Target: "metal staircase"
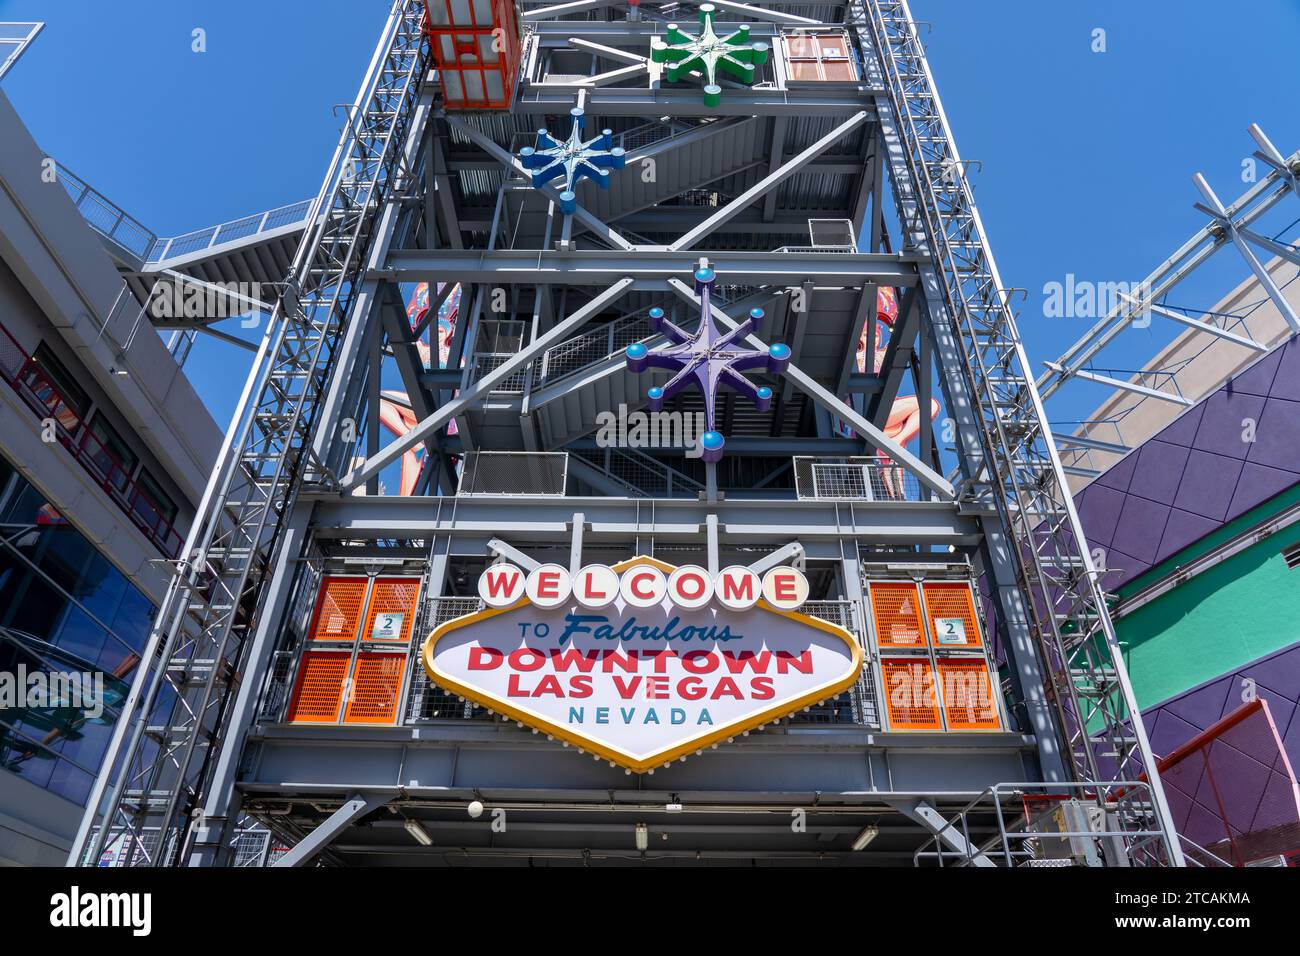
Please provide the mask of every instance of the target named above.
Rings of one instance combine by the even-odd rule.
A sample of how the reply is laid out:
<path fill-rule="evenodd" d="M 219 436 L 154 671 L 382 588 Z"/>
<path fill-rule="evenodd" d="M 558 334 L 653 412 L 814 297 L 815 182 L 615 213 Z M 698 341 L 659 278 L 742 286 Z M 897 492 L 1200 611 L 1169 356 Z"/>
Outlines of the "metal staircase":
<path fill-rule="evenodd" d="M 764 124 L 754 117 L 735 117 L 694 124 L 644 124 L 615 136 L 616 143 L 626 143 L 628 158 L 626 169 L 612 177 L 606 190 L 586 181 L 577 188 L 578 203 L 607 224 L 670 200 L 689 189 L 747 173 L 757 180 L 769 158 L 770 146 Z M 511 224 L 512 248 L 545 248 L 546 205 L 531 188 L 507 193 L 507 221 Z M 512 152 L 532 141 L 532 135 L 516 134 L 507 143 Z M 574 224 L 574 237 L 586 234 L 581 224 Z"/>
<path fill-rule="evenodd" d="M 652 456 L 630 448 L 606 448 L 571 452 L 571 456 L 577 457 L 626 490 L 631 496 L 648 498 L 695 497 L 706 488 L 704 484 Z"/>
<path fill-rule="evenodd" d="M 536 417 L 542 447 L 558 448 L 597 429 L 597 415 L 603 411 L 617 411 L 622 404 L 630 412 L 646 405 L 646 389 L 664 376 L 654 370 L 641 376 L 626 371 L 623 353 L 628 344 L 639 341 L 653 346 L 660 339 L 650 332 L 645 316 L 649 307 L 562 343 L 545 353 L 534 387 L 531 413 Z M 734 313 L 770 299 L 774 293 L 738 288 L 720 291 L 720 301 Z M 739 418 L 754 417 L 757 427 L 767 432 L 767 415 L 751 412 L 746 403 L 738 403 L 736 413 Z M 680 412 L 693 413 L 695 397 L 689 394 L 679 399 Z"/>
<path fill-rule="evenodd" d="M 987 493 L 1009 535 L 1029 623 L 1048 676 L 1047 688 L 1073 774 L 1103 795 L 1126 839 L 1126 855 L 1134 863 L 1182 865 L 1182 856 L 1142 724 L 1104 600 L 1024 350 L 929 69 L 922 44 L 906 0 L 857 0 L 849 6 L 849 20 L 863 36 L 863 48 L 879 51 L 881 62 L 865 64 L 873 87 L 886 91 L 877 108 L 906 250 L 929 255 L 921 270 L 937 352 L 945 368 L 963 370 L 962 380 L 948 383 L 967 461 L 980 463 L 965 476 L 971 496 Z M 973 411 L 962 421 L 960 409 Z"/>
<path fill-rule="evenodd" d="M 421 0 L 395 0 L 380 42 L 308 220 L 312 224 L 300 246 L 239 406 L 236 421 L 221 451 L 127 699 L 71 855 L 71 861 L 98 860 L 105 846 L 123 838 L 156 866 L 184 861 L 188 843 L 204 825 L 194 814 L 228 723 L 224 719 L 239 683 L 247 640 L 257 619 L 264 580 L 277 546 L 284 546 L 283 527 L 304 482 L 328 482 L 331 475 L 320 459 L 318 425 L 340 338 L 350 318 L 377 220 L 387 203 L 405 189 L 408 175 L 400 154 L 415 113 L 429 53 L 420 22 L 425 8 Z M 147 831 L 155 836 L 152 851 L 140 840 Z"/>

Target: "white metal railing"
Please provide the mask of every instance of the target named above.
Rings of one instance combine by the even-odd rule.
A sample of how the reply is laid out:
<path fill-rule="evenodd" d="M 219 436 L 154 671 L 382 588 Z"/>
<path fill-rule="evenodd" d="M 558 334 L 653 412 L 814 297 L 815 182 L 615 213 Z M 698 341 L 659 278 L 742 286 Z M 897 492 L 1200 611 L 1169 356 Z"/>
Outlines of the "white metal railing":
<path fill-rule="evenodd" d="M 17 62 L 44 27 L 44 22 L 0 23 L 0 53 L 4 54 L 0 62 L 0 79 L 2 79 Z"/>
<path fill-rule="evenodd" d="M 147 262 L 158 262 L 191 254 L 216 246 L 246 238 L 283 227 L 304 223 L 310 212 L 313 200 L 306 200 L 238 219 L 172 238 L 158 238 L 147 258 Z"/>
<path fill-rule="evenodd" d="M 93 229 L 142 261 L 148 261 L 149 255 L 159 240 L 154 233 L 65 167 L 59 166 L 57 170 L 58 179 L 84 219 Z"/>
<path fill-rule="evenodd" d="M 160 237 L 66 167 L 58 166 L 58 178 L 84 219 L 94 230 L 146 264 L 157 263 L 288 226 L 303 224 L 309 214 L 312 200 L 305 200 L 174 237 Z"/>
<path fill-rule="evenodd" d="M 540 364 L 538 383 L 545 384 L 579 371 L 624 349 L 629 345 L 653 337 L 647 317 L 648 308 L 614 321 L 558 344 L 544 353 Z"/>

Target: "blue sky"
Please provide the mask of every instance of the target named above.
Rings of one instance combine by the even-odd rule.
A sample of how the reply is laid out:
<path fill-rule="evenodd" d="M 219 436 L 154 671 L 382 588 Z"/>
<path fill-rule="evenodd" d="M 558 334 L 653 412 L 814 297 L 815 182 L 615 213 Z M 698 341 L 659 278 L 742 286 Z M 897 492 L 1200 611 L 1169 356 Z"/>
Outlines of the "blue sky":
<path fill-rule="evenodd" d="M 1243 191 L 1239 164 L 1254 148 L 1245 128 L 1258 121 L 1285 154 L 1300 148 L 1300 110 L 1295 109 L 1294 51 L 1300 48 L 1300 0 L 1255 0 L 1247 12 L 1202 0 L 999 0 L 913 0 L 914 14 L 933 23 L 925 43 L 963 157 L 984 163 L 974 177 L 978 202 L 1006 284 L 1031 290 L 1020 322 L 1032 360 L 1054 358 L 1091 324 L 1090 320 L 1042 318 L 1042 286 L 1071 274 L 1096 281 L 1139 281 L 1201 225 L 1190 176 L 1200 169 L 1227 202 Z M 0 0 L 0 20 L 45 19 L 47 30 L 3 85 L 43 148 L 158 233 L 171 236 L 314 195 L 339 131 L 330 108 L 352 99 L 388 6 L 387 0 Z M 237 395 L 247 357 L 225 346 L 205 344 L 188 366 L 200 392 L 223 424 Z M 1207 306 L 1246 272 L 1240 261 L 1222 255 L 1201 299 L 1186 303 Z M 1162 334 L 1160 326 L 1128 333 L 1122 348 L 1138 364 L 1151 354 Z M 191 52 L 192 29 L 206 29 L 207 53 Z M 1107 52 L 1091 52 L 1093 29 L 1106 29 Z"/>

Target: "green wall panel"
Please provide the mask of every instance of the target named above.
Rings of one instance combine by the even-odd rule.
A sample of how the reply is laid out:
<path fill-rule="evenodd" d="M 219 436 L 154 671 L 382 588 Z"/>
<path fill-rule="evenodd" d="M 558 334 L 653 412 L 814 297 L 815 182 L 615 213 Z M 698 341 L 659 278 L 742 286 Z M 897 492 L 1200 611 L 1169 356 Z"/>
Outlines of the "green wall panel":
<path fill-rule="evenodd" d="M 1300 539 L 1300 526 L 1293 526 L 1214 566 L 1116 622 L 1117 635 L 1122 644 L 1139 706 L 1144 709 L 1259 657 L 1300 641 L 1300 569 L 1288 570 L 1280 549 Z M 1143 589 L 1189 561 L 1289 505 L 1299 494 L 1294 488 L 1191 547 L 1125 588 L 1121 598 Z"/>

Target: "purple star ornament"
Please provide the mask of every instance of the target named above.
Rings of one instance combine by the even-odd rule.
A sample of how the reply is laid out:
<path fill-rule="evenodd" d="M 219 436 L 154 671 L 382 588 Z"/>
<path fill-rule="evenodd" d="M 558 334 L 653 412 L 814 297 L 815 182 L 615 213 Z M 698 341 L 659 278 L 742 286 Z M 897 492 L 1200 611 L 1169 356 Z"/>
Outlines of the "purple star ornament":
<path fill-rule="evenodd" d="M 717 319 L 719 313 L 712 304 L 712 294 L 717 282 L 716 272 L 704 266 L 694 273 L 695 289 L 701 300 L 701 320 L 695 334 L 688 334 L 667 319 L 663 309 L 654 307 L 648 313 L 650 329 L 666 336 L 670 343 L 652 350 L 638 342 L 626 348 L 627 368 L 639 375 L 651 366 L 676 373 L 664 386 L 653 386 L 646 391 L 651 411 L 661 411 L 666 401 L 691 384 L 697 385 L 703 395 L 707 430 L 699 439 L 704 461 L 715 462 L 723 458 L 726 440 L 715 428 L 719 388 L 725 385 L 747 396 L 760 412 L 771 408 L 773 393 L 771 388 L 753 383 L 742 372 L 762 370 L 772 375 L 783 375 L 791 361 L 791 349 L 783 344 L 775 344 L 765 349 L 747 349 L 742 343 L 764 316 L 764 310 L 755 308 L 739 326 L 728 332 L 719 331 Z"/>

